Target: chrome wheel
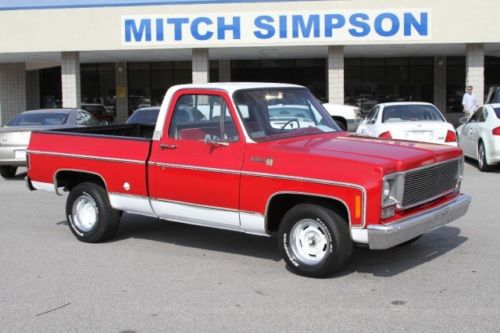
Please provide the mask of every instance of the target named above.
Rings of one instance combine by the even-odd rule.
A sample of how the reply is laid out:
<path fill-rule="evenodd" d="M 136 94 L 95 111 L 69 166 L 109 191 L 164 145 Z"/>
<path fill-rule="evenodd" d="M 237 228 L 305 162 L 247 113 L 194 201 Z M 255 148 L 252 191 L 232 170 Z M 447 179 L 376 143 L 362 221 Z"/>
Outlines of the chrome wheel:
<path fill-rule="evenodd" d="M 327 238 L 327 232 L 323 224 L 313 219 L 305 219 L 297 222 L 293 227 L 290 233 L 290 244 L 293 254 L 301 261 L 307 264 L 315 264 L 320 262 L 327 255 L 329 248 L 329 244 Z"/>
<path fill-rule="evenodd" d="M 83 232 L 88 232 L 93 229 L 96 225 L 98 221 L 98 210 L 97 206 L 95 202 L 92 198 L 87 195 L 81 195 L 74 201 L 72 209 L 72 214 L 73 222 L 76 228 Z"/>

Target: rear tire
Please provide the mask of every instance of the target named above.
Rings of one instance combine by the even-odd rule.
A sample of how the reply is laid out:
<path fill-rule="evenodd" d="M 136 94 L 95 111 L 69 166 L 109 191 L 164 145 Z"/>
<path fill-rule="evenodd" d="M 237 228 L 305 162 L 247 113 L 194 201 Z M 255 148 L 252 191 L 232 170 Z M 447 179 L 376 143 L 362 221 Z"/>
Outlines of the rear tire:
<path fill-rule="evenodd" d="M 80 184 L 73 188 L 68 196 L 66 206 L 66 212 L 67 220 L 71 230 L 78 240 L 85 242 L 95 243 L 104 241 L 114 236 L 119 226 L 120 215 L 120 211 L 113 209 L 110 204 L 106 190 L 95 183 L 86 182 Z"/>
<path fill-rule="evenodd" d="M 486 157 L 486 152 L 483 141 L 480 141 L 478 147 L 478 169 L 483 172 L 487 172 L 492 170 L 493 166 L 488 164 Z"/>
<path fill-rule="evenodd" d="M 4 178 L 9 179 L 7 178 L 12 178 L 16 175 L 17 167 L 13 166 L 0 166 L 0 175 Z"/>
<path fill-rule="evenodd" d="M 337 213 L 320 205 L 312 204 L 300 204 L 289 210 L 282 219 L 279 230 L 279 244 L 282 255 L 288 268 L 292 271 L 300 275 L 319 278 L 329 276 L 340 270 L 348 261 L 352 254 L 353 244 L 351 239 L 347 222 Z"/>

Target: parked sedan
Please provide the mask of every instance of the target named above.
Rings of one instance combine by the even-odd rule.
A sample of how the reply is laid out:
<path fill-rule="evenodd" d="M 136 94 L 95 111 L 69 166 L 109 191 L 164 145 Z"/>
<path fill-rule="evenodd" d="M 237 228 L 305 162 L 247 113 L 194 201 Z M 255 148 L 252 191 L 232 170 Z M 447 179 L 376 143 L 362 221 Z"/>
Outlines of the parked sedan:
<path fill-rule="evenodd" d="M 0 175 L 5 178 L 10 178 L 15 176 L 18 166 L 26 166 L 26 151 L 30 138 L 31 132 L 35 130 L 44 130 L 83 126 L 96 126 L 100 124 L 91 114 L 83 110 L 73 109 L 44 109 L 42 110 L 26 111 L 16 116 L 8 122 L 6 126 L 0 129 Z"/>
<path fill-rule="evenodd" d="M 113 115 L 111 115 L 103 104 L 82 104 L 81 107 L 84 110 L 91 113 L 102 125 L 107 125 L 112 123 L 114 119 Z"/>
<path fill-rule="evenodd" d="M 127 119 L 126 124 L 133 124 L 150 125 L 155 126 L 160 109 L 160 107 L 145 107 L 147 108 L 142 108 L 137 110 Z"/>
<path fill-rule="evenodd" d="M 481 107 L 472 115 L 470 119 L 464 118 L 460 119 L 462 124 L 457 129 L 459 140 L 459 145 L 463 150 L 465 156 L 472 158 L 478 161 L 479 170 L 484 171 L 490 171 L 496 164 L 500 163 L 500 103 L 496 104 L 486 104 Z"/>
<path fill-rule="evenodd" d="M 372 108 L 366 119 L 360 124 L 356 132 L 360 135 L 384 138 L 389 139 L 398 139 L 427 142 L 457 146 L 456 133 L 452 124 L 448 123 L 442 114 L 433 104 L 421 102 L 393 102 L 389 103 L 381 103 Z"/>

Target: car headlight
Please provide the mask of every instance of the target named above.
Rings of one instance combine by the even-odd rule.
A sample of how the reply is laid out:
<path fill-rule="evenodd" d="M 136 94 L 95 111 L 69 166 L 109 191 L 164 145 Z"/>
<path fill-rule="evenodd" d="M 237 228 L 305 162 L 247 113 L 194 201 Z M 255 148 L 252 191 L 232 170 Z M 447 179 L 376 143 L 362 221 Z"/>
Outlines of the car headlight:
<path fill-rule="evenodd" d="M 401 172 L 387 175 L 383 178 L 382 187 L 381 199 L 382 209 L 390 206 L 395 206 L 399 204 L 403 189 L 404 181 L 404 176 Z"/>
<path fill-rule="evenodd" d="M 391 184 L 389 180 L 384 180 L 383 185 L 383 202 L 387 202 L 389 200 L 391 192 Z"/>

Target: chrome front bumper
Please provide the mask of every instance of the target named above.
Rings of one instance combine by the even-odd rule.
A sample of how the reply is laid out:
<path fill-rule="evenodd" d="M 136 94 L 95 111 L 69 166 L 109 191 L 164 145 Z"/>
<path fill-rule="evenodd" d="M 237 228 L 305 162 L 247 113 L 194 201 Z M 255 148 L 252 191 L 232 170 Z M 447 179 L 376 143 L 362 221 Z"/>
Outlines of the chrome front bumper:
<path fill-rule="evenodd" d="M 368 243 L 370 249 L 387 249 L 407 241 L 438 228 L 455 220 L 464 215 L 467 211 L 471 202 L 470 195 L 462 194 L 453 200 L 445 204 L 387 225 L 372 225 L 368 226 Z"/>

